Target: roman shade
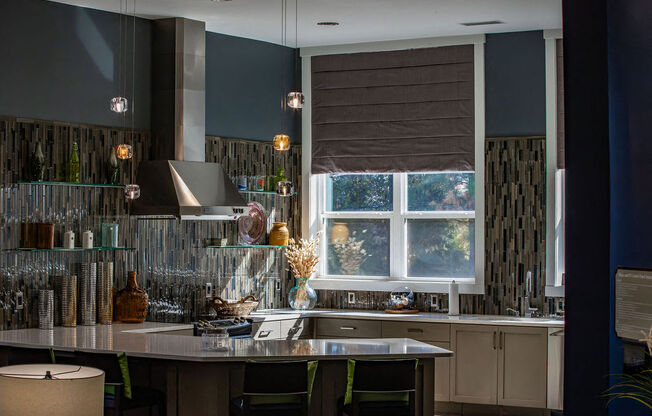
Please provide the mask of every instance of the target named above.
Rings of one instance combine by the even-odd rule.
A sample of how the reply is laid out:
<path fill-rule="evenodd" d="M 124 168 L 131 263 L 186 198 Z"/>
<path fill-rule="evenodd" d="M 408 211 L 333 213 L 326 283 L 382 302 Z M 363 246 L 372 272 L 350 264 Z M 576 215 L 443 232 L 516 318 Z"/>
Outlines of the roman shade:
<path fill-rule="evenodd" d="M 311 58 L 312 96 L 312 173 L 455 171 L 474 171 L 474 45 L 444 47 L 378 52 L 315 56 Z"/>
<path fill-rule="evenodd" d="M 557 100 L 557 165 L 558 169 L 565 169 L 565 138 L 564 134 L 565 130 L 564 115 L 564 76 L 563 53 L 563 39 L 556 39 L 556 56 Z"/>

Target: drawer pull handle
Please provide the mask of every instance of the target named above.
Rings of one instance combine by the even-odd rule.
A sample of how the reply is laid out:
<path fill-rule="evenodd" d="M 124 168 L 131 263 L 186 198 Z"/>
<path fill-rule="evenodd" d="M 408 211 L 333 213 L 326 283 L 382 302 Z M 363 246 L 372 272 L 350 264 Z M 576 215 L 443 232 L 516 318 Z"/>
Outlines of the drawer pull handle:
<path fill-rule="evenodd" d="M 493 334 L 493 350 L 496 350 L 496 331 L 494 331 Z"/>
<path fill-rule="evenodd" d="M 341 325 L 340 330 L 354 330 L 357 328 L 353 327 L 346 326 L 342 326 Z"/>
<path fill-rule="evenodd" d="M 418 333 L 423 333 L 423 329 L 419 328 L 409 328 L 408 327 L 407 332 Z"/>
<path fill-rule="evenodd" d="M 260 332 L 258 337 L 260 338 L 264 338 L 269 336 L 271 334 L 272 330 L 265 330 L 267 331 L 262 331 Z"/>

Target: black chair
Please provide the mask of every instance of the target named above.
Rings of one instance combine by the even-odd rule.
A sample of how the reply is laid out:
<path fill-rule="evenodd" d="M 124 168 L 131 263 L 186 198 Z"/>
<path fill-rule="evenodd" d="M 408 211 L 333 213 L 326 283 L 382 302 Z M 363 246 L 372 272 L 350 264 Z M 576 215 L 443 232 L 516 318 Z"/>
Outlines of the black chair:
<path fill-rule="evenodd" d="M 415 414 L 415 381 L 417 360 L 412 359 L 404 360 L 355 360 L 352 384 L 352 398 L 351 403 L 344 405 L 344 397 L 340 402 L 342 415 L 351 416 L 379 416 L 383 415 L 400 416 L 411 416 Z M 352 375 L 349 374 L 349 382 Z"/>
<path fill-rule="evenodd" d="M 103 354 L 79 352 L 70 353 L 57 351 L 55 355 L 57 363 L 85 366 L 101 369 L 105 374 L 104 414 L 114 416 L 125 415 L 162 416 L 166 414 L 166 396 L 158 390 L 125 384 L 118 354 Z M 131 398 L 127 397 L 126 390 L 130 388 Z"/>
<path fill-rule="evenodd" d="M 243 396 L 235 401 L 232 407 L 232 414 L 251 416 L 259 415 L 272 416 L 300 416 L 307 415 L 308 407 L 308 365 L 306 361 L 284 362 L 250 362 L 245 364 L 244 377 Z"/>

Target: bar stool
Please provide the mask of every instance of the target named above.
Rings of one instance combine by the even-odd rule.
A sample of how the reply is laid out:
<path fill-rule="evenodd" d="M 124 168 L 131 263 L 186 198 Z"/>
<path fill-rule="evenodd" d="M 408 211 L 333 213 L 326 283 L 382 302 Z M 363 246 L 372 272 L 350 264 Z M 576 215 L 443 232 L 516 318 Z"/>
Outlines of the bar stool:
<path fill-rule="evenodd" d="M 127 357 L 125 353 L 115 354 L 88 353 L 77 351 L 73 353 L 56 351 L 55 358 L 57 363 L 71 364 L 102 369 L 105 373 L 105 392 L 104 399 L 105 415 L 118 416 L 127 413 L 133 415 L 162 416 L 166 414 L 166 398 L 164 393 L 154 389 L 131 385 Z"/>
<path fill-rule="evenodd" d="M 243 396 L 236 400 L 232 409 L 232 413 L 249 416 L 259 415 L 272 416 L 300 416 L 307 415 L 310 391 L 317 367 L 317 362 L 295 361 L 286 361 L 284 362 L 249 362 L 245 364 L 244 377 Z"/>
<path fill-rule="evenodd" d="M 417 360 L 413 359 L 403 360 L 349 360 L 347 375 L 347 393 L 342 405 L 340 414 L 348 416 L 378 416 L 382 415 L 401 416 L 411 416 L 415 414 L 415 381 Z"/>
<path fill-rule="evenodd" d="M 36 349 L 26 348 L 12 347 L 6 349 L 7 353 L 7 365 L 35 364 L 48 363 L 53 363 L 53 353 L 51 349 Z"/>

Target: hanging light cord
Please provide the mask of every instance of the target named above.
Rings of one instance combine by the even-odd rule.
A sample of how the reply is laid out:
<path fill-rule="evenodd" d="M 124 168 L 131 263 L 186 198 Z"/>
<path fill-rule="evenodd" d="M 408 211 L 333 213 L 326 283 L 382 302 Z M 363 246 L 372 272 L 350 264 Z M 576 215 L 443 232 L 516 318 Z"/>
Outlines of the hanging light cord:
<path fill-rule="evenodd" d="M 131 136 L 131 140 L 132 146 L 135 146 L 135 85 L 136 71 L 135 73 L 136 65 L 136 0 L 133 0 L 133 27 L 132 50 L 133 57 L 132 62 L 132 117 Z M 134 166 L 135 164 L 132 157 L 131 162 L 130 179 L 130 183 L 134 184 Z"/>

